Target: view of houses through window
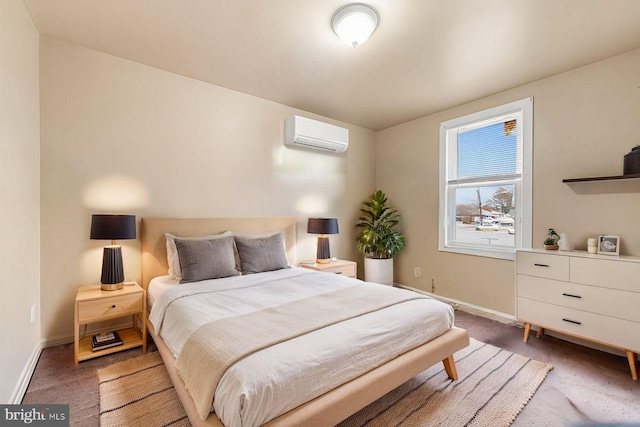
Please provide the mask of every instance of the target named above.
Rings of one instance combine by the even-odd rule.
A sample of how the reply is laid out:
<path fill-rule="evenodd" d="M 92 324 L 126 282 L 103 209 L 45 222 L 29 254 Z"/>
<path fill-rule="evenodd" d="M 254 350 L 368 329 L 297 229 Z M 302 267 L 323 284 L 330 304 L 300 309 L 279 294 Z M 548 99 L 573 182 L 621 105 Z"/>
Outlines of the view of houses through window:
<path fill-rule="evenodd" d="M 455 241 L 462 243 L 496 245 L 508 247 L 515 247 L 515 234 L 514 185 L 497 186 L 456 189 L 456 218 Z"/>

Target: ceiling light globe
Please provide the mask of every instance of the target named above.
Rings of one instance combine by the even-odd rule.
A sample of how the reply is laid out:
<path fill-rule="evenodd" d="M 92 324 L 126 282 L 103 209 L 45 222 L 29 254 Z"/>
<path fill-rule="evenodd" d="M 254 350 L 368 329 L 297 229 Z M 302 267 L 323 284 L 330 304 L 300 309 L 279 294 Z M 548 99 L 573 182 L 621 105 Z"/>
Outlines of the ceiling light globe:
<path fill-rule="evenodd" d="M 354 3 L 343 6 L 335 12 L 332 18 L 332 27 L 334 31 L 345 44 L 355 47 L 365 42 L 377 27 L 379 17 L 377 11 L 372 7 L 368 5 L 360 3 Z"/>

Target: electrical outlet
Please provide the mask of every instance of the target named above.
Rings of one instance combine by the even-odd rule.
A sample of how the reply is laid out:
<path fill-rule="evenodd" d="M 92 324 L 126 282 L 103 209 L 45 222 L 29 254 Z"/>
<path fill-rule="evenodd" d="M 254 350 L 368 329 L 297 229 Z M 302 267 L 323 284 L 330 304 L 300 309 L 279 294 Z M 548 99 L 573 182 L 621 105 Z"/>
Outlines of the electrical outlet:
<path fill-rule="evenodd" d="M 35 320 L 36 316 L 36 306 L 34 303 L 31 307 L 30 314 L 30 320 L 32 324 Z"/>
<path fill-rule="evenodd" d="M 421 268 L 417 267 L 415 267 L 414 270 L 414 277 L 416 277 L 416 278 L 421 276 Z"/>

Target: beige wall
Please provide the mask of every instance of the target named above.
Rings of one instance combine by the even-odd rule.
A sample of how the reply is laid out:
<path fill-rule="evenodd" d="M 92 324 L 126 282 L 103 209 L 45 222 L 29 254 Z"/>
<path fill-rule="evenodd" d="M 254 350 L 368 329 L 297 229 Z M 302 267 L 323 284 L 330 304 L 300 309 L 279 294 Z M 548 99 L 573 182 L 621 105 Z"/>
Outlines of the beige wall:
<path fill-rule="evenodd" d="M 73 301 L 78 286 L 99 283 L 103 242 L 88 240 L 91 213 L 110 212 L 132 213 L 138 216 L 217 217 L 295 216 L 298 220 L 298 259 L 315 258 L 315 236 L 306 235 L 306 219 L 311 216 L 334 216 L 339 218 L 340 235 L 331 237 L 332 255 L 352 259 L 356 257 L 353 224 L 358 214 L 359 203 L 374 190 L 375 133 L 371 131 L 326 119 L 323 120 L 350 128 L 350 147 L 344 156 L 283 148 L 283 121 L 288 115 L 297 114 L 323 119 L 286 106 L 236 92 L 43 36 L 41 43 L 42 256 L 42 300 L 48 302 L 42 311 L 43 337 L 49 340 L 71 336 L 73 331 Z M 126 280 L 140 280 L 139 241 L 122 241 Z"/>
<path fill-rule="evenodd" d="M 0 27 L 2 31 L 0 42 L 0 199 L 2 200 L 0 228 L 2 239 L 0 250 L 0 338 L 2 345 L 0 356 L 0 403 L 14 402 L 25 364 L 39 347 L 40 338 L 39 299 L 40 282 L 39 193 L 39 133 L 38 34 L 27 13 L 22 2 L 18 0 L 2 0 L 0 4 Z M 36 318 L 31 323 L 31 308 L 35 304 Z"/>
<path fill-rule="evenodd" d="M 443 121 L 527 97 L 534 97 L 534 142 L 533 247 L 541 248 L 547 229 L 552 226 L 559 232 L 566 232 L 576 243 L 576 248 L 585 250 L 587 237 L 605 233 L 621 235 L 621 253 L 640 256 L 640 184 L 637 193 L 623 194 L 578 194 L 561 181 L 566 178 L 621 175 L 624 155 L 640 142 L 640 49 L 616 57 L 378 132 L 376 148 L 376 184 L 387 192 L 390 201 L 402 214 L 402 227 L 407 236 L 407 249 L 395 259 L 395 281 L 430 292 L 433 279 L 438 294 L 513 315 L 515 308 L 514 262 L 438 251 L 438 210 L 439 124 Z M 422 277 L 414 278 L 413 267 L 422 267 Z"/>

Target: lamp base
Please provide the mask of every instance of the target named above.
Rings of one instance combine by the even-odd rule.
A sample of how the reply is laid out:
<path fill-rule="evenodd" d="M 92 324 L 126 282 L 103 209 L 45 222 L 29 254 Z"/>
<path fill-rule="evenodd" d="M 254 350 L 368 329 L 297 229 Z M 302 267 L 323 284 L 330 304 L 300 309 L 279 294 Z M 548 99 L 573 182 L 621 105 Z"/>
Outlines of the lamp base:
<path fill-rule="evenodd" d="M 113 291 L 123 289 L 123 282 L 116 284 L 101 284 L 101 290 L 106 291 Z"/>
<path fill-rule="evenodd" d="M 329 240 L 326 235 L 319 235 L 317 242 L 317 254 L 316 263 L 323 264 L 330 263 L 331 261 L 330 249 Z"/>
<path fill-rule="evenodd" d="M 123 288 L 124 277 L 121 246 L 112 245 L 110 246 L 104 247 L 103 256 L 103 261 L 101 281 L 101 290 L 110 291 L 118 290 Z"/>

